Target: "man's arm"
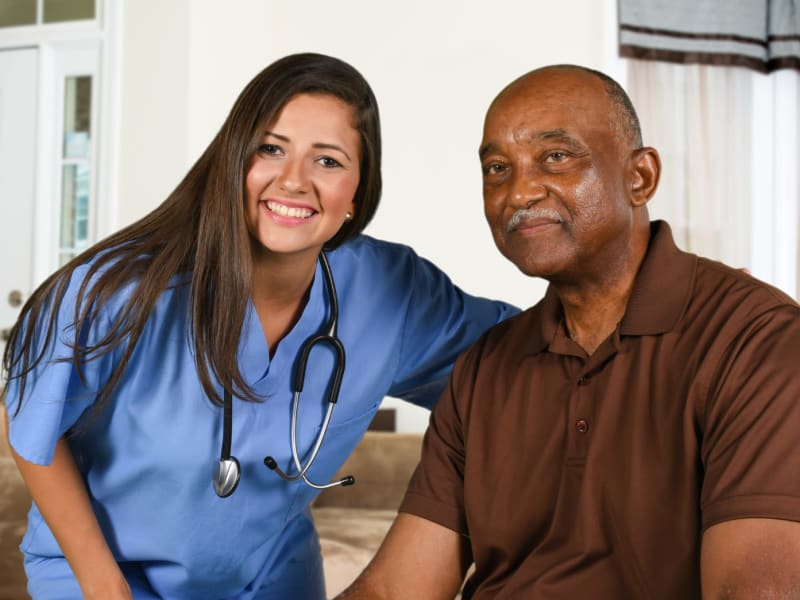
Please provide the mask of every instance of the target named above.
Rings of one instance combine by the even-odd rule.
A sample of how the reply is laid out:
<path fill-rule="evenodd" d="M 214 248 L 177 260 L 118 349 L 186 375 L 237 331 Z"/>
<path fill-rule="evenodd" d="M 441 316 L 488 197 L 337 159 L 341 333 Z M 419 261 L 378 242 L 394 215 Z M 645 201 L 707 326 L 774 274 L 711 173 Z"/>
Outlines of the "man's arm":
<path fill-rule="evenodd" d="M 702 597 L 706 600 L 770 599 L 779 600 L 800 600 L 800 522 L 772 519 L 746 518 L 727 521 L 709 527 L 702 538 L 701 563 Z"/>
<path fill-rule="evenodd" d="M 452 600 L 460 588 L 465 573 L 471 561 L 469 546 L 466 538 L 454 531 L 428 520 L 406 513 L 399 514 L 373 560 L 355 582 L 336 599 L 352 600 L 367 599 L 388 600 L 413 598 L 423 600 Z"/>

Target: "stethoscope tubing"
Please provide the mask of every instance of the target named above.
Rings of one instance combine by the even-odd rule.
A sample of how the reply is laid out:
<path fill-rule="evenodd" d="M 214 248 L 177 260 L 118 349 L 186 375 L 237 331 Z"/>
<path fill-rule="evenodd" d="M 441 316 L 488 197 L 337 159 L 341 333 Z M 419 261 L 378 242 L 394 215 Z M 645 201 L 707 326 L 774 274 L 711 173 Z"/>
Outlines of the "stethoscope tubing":
<path fill-rule="evenodd" d="M 320 490 L 342 485 L 351 485 L 356 481 L 350 475 L 327 484 L 318 484 L 309 479 L 307 473 L 317 457 L 328 429 L 334 407 L 337 401 L 344 373 L 346 356 L 344 347 L 337 335 L 338 315 L 338 302 L 335 285 L 326 255 L 321 251 L 319 258 L 323 271 L 331 307 L 329 321 L 324 329 L 325 333 L 318 333 L 305 341 L 299 355 L 294 381 L 293 400 L 290 431 L 292 458 L 298 473 L 290 476 L 282 470 L 272 456 L 266 456 L 263 463 L 286 481 L 303 480 L 308 486 Z M 329 344 L 335 352 L 335 364 L 326 413 L 308 459 L 304 466 L 300 458 L 297 445 L 297 429 L 300 395 L 303 389 L 307 365 L 311 350 L 318 344 Z M 241 470 L 237 459 L 231 455 L 232 435 L 232 398 L 230 390 L 226 388 L 224 394 L 223 421 L 223 437 L 219 464 L 214 477 L 214 489 L 220 497 L 226 497 L 232 494 L 238 485 Z"/>

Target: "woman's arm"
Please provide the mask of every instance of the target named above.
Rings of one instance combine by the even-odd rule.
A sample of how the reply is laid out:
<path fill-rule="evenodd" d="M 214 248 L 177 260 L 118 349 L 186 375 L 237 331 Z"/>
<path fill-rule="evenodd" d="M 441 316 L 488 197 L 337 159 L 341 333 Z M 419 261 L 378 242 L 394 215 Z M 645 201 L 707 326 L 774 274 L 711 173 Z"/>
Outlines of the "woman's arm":
<path fill-rule="evenodd" d="M 94 513 L 82 478 L 77 468 L 70 447 L 62 437 L 57 443 L 54 456 L 50 465 L 42 466 L 29 462 L 17 454 L 11 446 L 11 452 L 33 499 L 58 542 L 79 584 L 86 599 L 102 598 L 111 600 L 132 598 L 129 587 L 105 540 Z M 8 431 L 8 416 L 6 415 L 6 431 Z"/>

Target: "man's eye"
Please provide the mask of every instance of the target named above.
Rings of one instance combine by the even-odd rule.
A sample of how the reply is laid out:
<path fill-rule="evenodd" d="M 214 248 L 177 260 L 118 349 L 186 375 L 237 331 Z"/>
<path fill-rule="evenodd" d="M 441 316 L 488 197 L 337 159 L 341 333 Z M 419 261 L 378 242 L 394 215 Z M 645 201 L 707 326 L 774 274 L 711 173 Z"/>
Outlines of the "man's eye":
<path fill-rule="evenodd" d="M 563 152 L 550 152 L 547 156 L 547 160 L 550 162 L 561 162 L 567 158 L 567 154 Z"/>
<path fill-rule="evenodd" d="M 506 169 L 505 165 L 497 163 L 490 163 L 483 168 L 484 174 L 488 175 L 492 175 L 499 174 L 503 173 Z"/>
<path fill-rule="evenodd" d="M 324 167 L 329 168 L 333 168 L 341 166 L 340 162 L 333 158 L 328 156 L 324 156 L 319 159 L 319 163 Z"/>

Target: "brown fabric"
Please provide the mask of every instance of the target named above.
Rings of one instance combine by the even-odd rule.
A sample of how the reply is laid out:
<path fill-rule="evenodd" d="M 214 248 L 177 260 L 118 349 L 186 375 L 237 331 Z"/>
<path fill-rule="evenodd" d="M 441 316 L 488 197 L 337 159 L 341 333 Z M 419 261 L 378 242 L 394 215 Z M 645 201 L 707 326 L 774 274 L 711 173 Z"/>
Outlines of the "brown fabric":
<path fill-rule="evenodd" d="M 792 65 L 793 60 L 789 58 L 779 60 L 773 59 L 766 61 L 736 54 L 708 53 L 675 51 L 626 45 L 619 48 L 620 57 L 683 64 L 702 64 L 729 67 L 734 66 L 746 67 L 763 73 L 767 73 L 782 68 L 797 68 Z"/>
<path fill-rule="evenodd" d="M 450 384 L 435 408 L 423 448 L 423 456 L 400 510 L 421 516 L 469 535 L 477 571 L 465 586 L 465 598 L 591 599 L 700 599 L 699 546 L 702 530 L 718 522 L 745 517 L 768 517 L 800 521 L 800 444 L 796 426 L 800 421 L 800 325 L 798 304 L 773 288 L 727 266 L 678 251 L 666 223 L 654 223 L 650 247 L 620 327 L 589 357 L 566 336 L 559 302 L 551 288 L 537 306 L 491 330 L 458 360 Z"/>

